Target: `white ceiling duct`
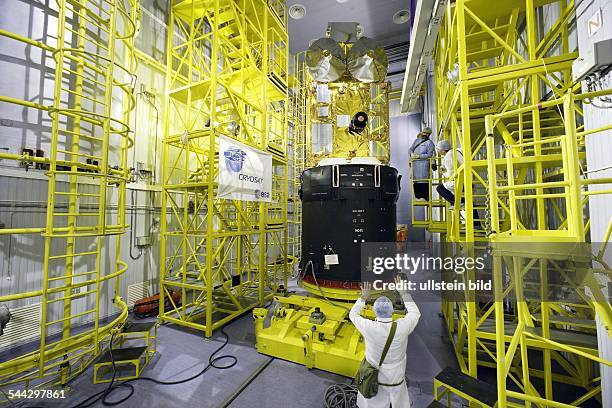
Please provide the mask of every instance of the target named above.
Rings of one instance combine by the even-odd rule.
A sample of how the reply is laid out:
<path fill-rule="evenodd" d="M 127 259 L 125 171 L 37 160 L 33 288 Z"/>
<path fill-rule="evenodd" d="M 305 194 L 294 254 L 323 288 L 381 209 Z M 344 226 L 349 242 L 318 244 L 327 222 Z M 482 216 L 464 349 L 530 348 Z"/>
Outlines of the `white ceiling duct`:
<path fill-rule="evenodd" d="M 409 51 L 402 92 L 401 99 L 401 112 L 409 112 L 414 110 L 427 69 L 433 55 L 433 51 L 441 22 L 445 12 L 448 0 L 418 0 L 415 15 L 410 42 L 411 46 Z"/>

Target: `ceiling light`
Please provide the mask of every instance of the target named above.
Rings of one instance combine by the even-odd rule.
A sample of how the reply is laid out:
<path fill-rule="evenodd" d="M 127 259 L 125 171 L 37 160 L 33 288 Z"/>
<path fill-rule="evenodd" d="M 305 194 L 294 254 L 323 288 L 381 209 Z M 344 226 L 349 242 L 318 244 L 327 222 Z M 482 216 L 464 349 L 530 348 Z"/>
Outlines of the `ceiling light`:
<path fill-rule="evenodd" d="M 402 24 L 407 23 L 410 19 L 410 11 L 405 9 L 404 10 L 400 10 L 396 12 L 393 16 L 393 22 L 396 24 Z"/>
<path fill-rule="evenodd" d="M 335 0 L 339 3 L 345 3 L 349 1 L 350 0 Z"/>
<path fill-rule="evenodd" d="M 295 4 L 289 7 L 289 16 L 295 20 L 299 20 L 303 18 L 306 14 L 306 7 L 301 4 Z"/>

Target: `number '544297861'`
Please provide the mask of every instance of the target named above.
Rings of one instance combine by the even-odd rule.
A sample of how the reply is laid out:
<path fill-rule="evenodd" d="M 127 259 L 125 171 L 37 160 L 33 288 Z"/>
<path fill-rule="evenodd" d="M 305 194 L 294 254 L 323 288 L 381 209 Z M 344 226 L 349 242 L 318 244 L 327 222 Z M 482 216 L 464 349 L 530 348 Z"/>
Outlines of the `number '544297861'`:
<path fill-rule="evenodd" d="M 41 389 L 29 389 L 25 390 L 8 390 L 8 397 L 11 399 L 61 399 L 66 398 L 65 390 Z"/>

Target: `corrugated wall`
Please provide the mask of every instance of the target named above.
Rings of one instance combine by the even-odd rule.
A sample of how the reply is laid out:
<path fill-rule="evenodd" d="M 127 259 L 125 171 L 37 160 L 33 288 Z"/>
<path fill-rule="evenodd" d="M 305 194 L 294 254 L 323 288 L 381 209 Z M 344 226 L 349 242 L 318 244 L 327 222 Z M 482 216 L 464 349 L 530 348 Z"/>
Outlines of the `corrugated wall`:
<path fill-rule="evenodd" d="M 0 95 L 8 96 L 45 105 L 52 105 L 53 98 L 54 80 L 53 76 L 55 64 L 50 55 L 37 48 L 0 36 Z M 47 150 L 50 138 L 51 118 L 44 112 L 34 109 L 26 109 L 20 106 L 11 104 L 0 104 L 0 149 L 14 153 L 19 153 L 22 147 L 32 147 Z M 0 16 L 0 27 L 5 30 L 55 46 L 55 38 L 57 34 L 57 13 L 50 5 L 56 6 L 55 1 L 45 2 L 3 1 Z M 0 159 L 0 167 L 17 165 Z"/>
<path fill-rule="evenodd" d="M 132 248 L 132 255 L 139 258 L 133 260 L 129 253 L 131 228 L 122 238 L 122 259 L 128 263 L 128 269 L 122 280 L 121 295 L 127 299 L 127 286 L 134 283 L 157 278 L 159 272 L 158 261 L 159 254 L 158 237 L 155 227 L 155 222 L 160 213 L 159 202 L 159 194 L 144 190 L 134 190 L 134 192 L 128 191 L 128 219 L 134 211 L 134 227 L 140 234 L 144 231 L 152 231 L 153 246 L 143 250 L 139 257 L 139 249 Z M 39 289 L 42 275 L 42 260 L 41 252 L 44 245 L 42 236 L 38 234 L 0 235 L 0 296 L 17 292 L 25 292 Z M 46 178 L 40 174 L 33 174 L 28 178 L 20 177 L 18 171 L 11 171 L 16 175 L 0 175 L 0 224 L 7 228 L 44 226 L 46 210 L 47 188 Z M 110 303 L 114 288 L 110 285 L 104 289 L 105 316 L 111 314 L 115 311 Z M 105 264 L 102 270 L 113 271 L 114 254 L 106 253 L 103 257 Z M 11 308 L 37 302 L 36 297 L 27 301 L 11 302 Z M 74 313 L 86 310 L 87 304 L 75 302 L 77 309 Z M 60 248 L 54 248 L 52 252 L 61 253 Z M 114 208 L 110 213 L 117 213 Z M 158 202 L 152 203 L 152 199 Z"/>

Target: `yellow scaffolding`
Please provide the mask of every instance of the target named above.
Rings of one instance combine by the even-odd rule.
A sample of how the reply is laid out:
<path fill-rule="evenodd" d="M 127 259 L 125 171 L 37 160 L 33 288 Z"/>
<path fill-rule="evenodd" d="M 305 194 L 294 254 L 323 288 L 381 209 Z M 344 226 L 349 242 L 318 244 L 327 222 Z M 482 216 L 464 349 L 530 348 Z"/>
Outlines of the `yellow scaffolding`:
<path fill-rule="evenodd" d="M 55 59 L 55 86 L 52 106 L 45 106 L 4 96 L 0 101 L 46 111 L 52 119 L 50 157 L 33 157 L 27 154 L 2 153 L 0 158 L 16 160 L 29 165 L 35 163 L 48 177 L 48 199 L 45 225 L 41 227 L 2 229 L 1 234 L 40 234 L 44 237 L 43 262 L 39 289 L 0 297 L 0 302 L 24 301 L 41 304 L 40 340 L 36 351 L 19 356 L 0 364 L 0 378 L 3 384 L 21 383 L 27 387 L 62 384 L 81 372 L 98 356 L 111 332 L 119 330 L 127 318 L 127 305 L 119 295 L 120 277 L 128 267 L 121 259 L 120 240 L 127 227 L 125 214 L 126 196 L 125 189 L 128 181 L 127 152 L 131 144 L 129 118 L 134 105 L 133 44 L 139 13 L 139 4 L 132 0 L 59 0 L 57 43 L 55 47 L 2 30 L 0 35 L 41 48 Z M 102 294 L 112 286 L 114 290 L 113 300 L 119 314 L 102 326 Z M 74 325 L 92 323 L 84 330 L 74 330 Z M 111 270 L 105 265 L 105 256 L 112 260 Z"/>
<path fill-rule="evenodd" d="M 417 200 L 413 196 L 411 203 L 411 225 L 414 227 L 425 228 L 429 231 L 435 233 L 445 233 L 447 229 L 446 217 L 447 213 L 444 209 L 451 204 L 439 197 L 434 197 L 430 194 L 429 200 Z M 441 167 L 441 158 L 435 156 L 428 159 L 429 163 L 429 170 L 430 178 L 415 178 L 412 164 L 415 160 L 411 159 L 410 170 L 409 168 L 411 183 L 426 183 L 430 192 L 434 191 L 434 187 L 443 182 L 442 173 L 435 170 Z"/>
<path fill-rule="evenodd" d="M 287 279 L 287 211 L 289 174 L 287 150 L 288 84 L 288 54 L 287 17 L 284 1 L 242 0 L 184 0 L 171 3 L 167 49 L 167 86 L 162 203 L 160 320 L 203 330 L 207 338 L 217 328 L 257 305 L 263 305 Z M 216 198 L 216 179 L 219 164 L 218 139 L 220 135 L 228 136 L 248 145 L 271 153 L 273 157 L 273 180 L 272 203 L 258 203 Z M 180 302 L 174 303 L 171 291 L 180 291 Z"/>
<path fill-rule="evenodd" d="M 578 406 L 590 399 L 600 399 L 601 385 L 596 364 L 612 364 L 599 358 L 594 320 L 596 314 L 610 327 L 611 309 L 593 275 L 592 262 L 594 255 L 586 242 L 590 222 L 585 207 L 590 194 L 607 194 L 610 190 L 588 191 L 586 186 L 609 184 L 611 179 L 587 179 L 584 140 L 588 135 L 605 130 L 611 126 L 584 132 L 581 107 L 591 99 L 611 91 L 580 94 L 580 84 L 572 82 L 571 67 L 578 54 L 570 50 L 570 22 L 575 12 L 573 0 L 509 0 L 492 5 L 484 0 L 458 0 L 448 3 L 437 41 L 434 71 L 438 138 L 450 140 L 454 152 L 456 173 L 454 210 L 446 203 L 438 205 L 445 214 L 434 220 L 437 198 L 423 205 L 428 208 L 425 220 L 417 220 L 414 226 L 424 226 L 433 232 L 442 232 L 447 255 L 475 257 L 490 249 L 492 289 L 483 300 L 481 292 L 468 291 L 443 296 L 443 312 L 461 370 L 475 378 L 479 367 L 493 367 L 497 374 L 497 407 L 530 406 L 565 407 Z M 569 384 L 585 391 L 576 400 L 561 402 L 553 387 L 555 383 Z M 549 297 L 560 283 L 579 298 L 579 302 Z M 478 397 L 467 396 L 455 387 L 436 381 L 444 390 L 437 397 L 453 392 L 477 404 Z M 582 282 L 573 282 L 567 275 L 567 265 L 584 272 Z M 533 352 L 542 355 L 541 368 L 534 365 Z M 462 276 L 466 281 L 477 277 L 476 271 L 472 270 Z M 457 149 L 462 149 L 463 163 L 457 167 Z M 429 184 L 437 184 L 441 176 L 433 172 Z M 604 264 L 596 270 L 610 276 L 610 269 Z M 543 380 L 541 389 L 534 385 L 534 377 Z M 465 216 L 460 210 L 465 199 Z M 439 220 L 447 220 L 441 229 Z"/>

